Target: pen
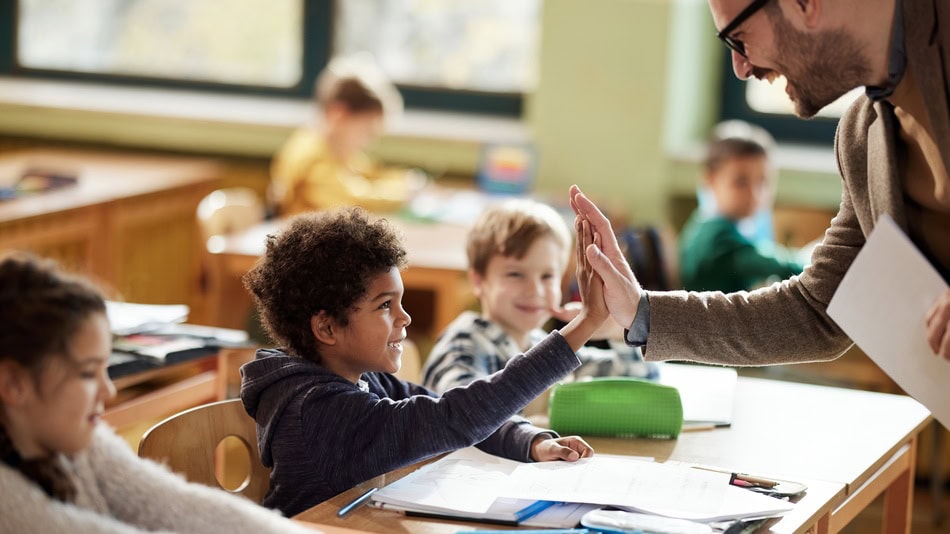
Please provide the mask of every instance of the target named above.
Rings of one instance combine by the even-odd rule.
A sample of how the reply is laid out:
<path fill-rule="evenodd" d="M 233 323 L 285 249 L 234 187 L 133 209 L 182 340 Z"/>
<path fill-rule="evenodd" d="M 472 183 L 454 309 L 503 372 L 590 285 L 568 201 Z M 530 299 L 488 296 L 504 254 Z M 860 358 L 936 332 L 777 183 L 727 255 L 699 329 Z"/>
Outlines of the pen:
<path fill-rule="evenodd" d="M 731 423 L 699 423 L 695 424 L 684 424 L 680 432 L 704 431 L 709 430 L 713 430 L 719 428 L 727 428 L 731 427 Z"/>
<path fill-rule="evenodd" d="M 738 473 L 714 468 L 699 466 L 691 466 L 696 469 L 704 470 L 714 472 L 729 474 L 730 476 L 729 484 L 744 487 L 756 487 L 773 488 L 779 484 L 779 481 L 749 475 L 742 473 Z"/>
<path fill-rule="evenodd" d="M 739 473 L 732 473 L 730 477 L 730 484 L 746 487 L 759 487 L 772 488 L 779 484 L 778 482 L 773 480 L 761 478 Z"/>
<path fill-rule="evenodd" d="M 514 514 L 516 521 L 520 523 L 537 515 L 543 511 L 558 503 L 554 501 L 539 500 L 520 510 Z"/>
<path fill-rule="evenodd" d="M 361 505 L 367 502 L 370 498 L 379 488 L 373 487 L 340 509 L 337 513 L 337 517 L 343 517 Z"/>

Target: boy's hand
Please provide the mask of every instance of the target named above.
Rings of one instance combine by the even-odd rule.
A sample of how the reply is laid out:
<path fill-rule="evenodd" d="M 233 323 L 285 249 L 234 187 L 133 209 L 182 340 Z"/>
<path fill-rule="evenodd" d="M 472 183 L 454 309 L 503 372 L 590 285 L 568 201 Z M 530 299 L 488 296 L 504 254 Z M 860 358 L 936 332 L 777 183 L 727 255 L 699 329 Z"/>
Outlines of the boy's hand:
<path fill-rule="evenodd" d="M 531 459 L 536 462 L 561 460 L 565 461 L 574 462 L 581 458 L 591 457 L 594 453 L 594 449 L 581 438 L 577 436 L 570 436 L 551 439 L 552 438 L 545 439 L 544 435 L 540 435 L 532 442 L 531 449 Z"/>
<path fill-rule="evenodd" d="M 603 240 L 588 249 L 586 258 L 604 281 L 604 297 L 612 317 L 621 327 L 626 328 L 633 322 L 643 290 L 633 273 L 620 248 L 609 221 L 604 215 L 583 193 L 575 184 L 570 187 L 570 204 L 577 217 L 589 223 L 593 232 Z"/>
<path fill-rule="evenodd" d="M 578 244 L 577 251 L 577 269 L 576 273 L 582 305 L 580 315 L 586 315 L 588 319 L 596 322 L 598 327 L 609 318 L 610 314 L 605 301 L 604 282 L 589 260 L 590 248 L 595 247 L 600 250 L 601 238 L 586 219 L 576 217 L 575 224 Z"/>
<path fill-rule="evenodd" d="M 568 323 L 580 314 L 582 307 L 582 302 L 571 301 L 566 303 L 561 307 L 550 310 L 551 315 L 558 320 L 564 323 Z M 591 336 L 591 340 L 623 340 L 623 329 L 614 321 L 605 321 L 603 325 Z"/>
<path fill-rule="evenodd" d="M 582 309 L 560 332 L 573 351 L 579 350 L 606 321 L 610 316 L 604 296 L 604 284 L 600 276 L 588 260 L 590 250 L 600 246 L 600 237 L 595 233 L 587 220 L 578 216 L 575 220 L 575 229 L 577 233 L 576 260 L 576 275 L 579 291 L 582 301 Z"/>

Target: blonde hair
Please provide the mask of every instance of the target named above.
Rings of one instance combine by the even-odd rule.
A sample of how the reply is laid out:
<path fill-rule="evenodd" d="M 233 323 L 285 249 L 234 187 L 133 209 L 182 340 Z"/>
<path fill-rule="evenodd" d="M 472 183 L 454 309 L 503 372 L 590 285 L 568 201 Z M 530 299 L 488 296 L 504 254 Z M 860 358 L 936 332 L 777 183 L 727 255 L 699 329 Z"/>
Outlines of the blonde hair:
<path fill-rule="evenodd" d="M 542 203 L 526 199 L 517 199 L 504 202 L 490 207 L 483 211 L 468 234 L 466 250 L 470 269 L 480 274 L 484 274 L 490 259 L 496 256 L 522 258 L 536 241 L 543 237 L 552 237 L 563 249 L 563 264 L 567 265 L 568 254 L 573 241 L 572 236 L 563 218 L 551 207 Z"/>
<path fill-rule="evenodd" d="M 317 103 L 324 109 L 334 104 L 339 104 L 352 113 L 378 112 L 390 117 L 399 115 L 404 107 L 400 93 L 367 52 L 349 56 L 333 58 L 318 77 L 315 86 L 314 94 Z"/>

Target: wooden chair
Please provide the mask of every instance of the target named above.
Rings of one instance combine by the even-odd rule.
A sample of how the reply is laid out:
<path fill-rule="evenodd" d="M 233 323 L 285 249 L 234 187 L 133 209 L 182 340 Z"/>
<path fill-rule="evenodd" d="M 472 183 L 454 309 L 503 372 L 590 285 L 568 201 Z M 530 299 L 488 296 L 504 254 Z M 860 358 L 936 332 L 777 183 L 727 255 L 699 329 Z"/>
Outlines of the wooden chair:
<path fill-rule="evenodd" d="M 188 480 L 242 495 L 257 503 L 261 503 L 269 484 L 270 470 L 261 463 L 257 445 L 255 421 L 246 414 L 240 399 L 232 399 L 199 406 L 174 415 L 155 425 L 144 434 L 139 445 L 138 456 L 165 463 L 172 470 L 185 476 Z M 236 437 L 243 446 L 250 460 L 250 469 L 243 482 L 233 489 L 225 488 L 220 482 L 224 473 L 224 455 L 219 453 L 219 444 L 230 435 Z"/>
<path fill-rule="evenodd" d="M 213 236 L 222 235 L 242 230 L 251 227 L 263 220 L 265 216 L 265 207 L 263 202 L 254 190 L 246 187 L 230 187 L 216 190 L 210 193 L 201 200 L 197 208 L 197 217 L 202 235 L 206 241 Z"/>

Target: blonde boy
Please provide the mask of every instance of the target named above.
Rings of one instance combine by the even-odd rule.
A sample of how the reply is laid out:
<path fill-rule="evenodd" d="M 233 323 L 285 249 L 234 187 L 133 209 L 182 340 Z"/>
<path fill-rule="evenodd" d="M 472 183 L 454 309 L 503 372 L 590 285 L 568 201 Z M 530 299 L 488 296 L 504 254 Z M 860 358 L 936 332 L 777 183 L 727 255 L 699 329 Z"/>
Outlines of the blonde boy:
<path fill-rule="evenodd" d="M 467 247 L 470 281 L 481 308 L 481 313 L 466 311 L 450 324 L 432 349 L 425 365 L 423 384 L 440 393 L 503 369 L 511 358 L 540 342 L 547 334 L 540 328 L 553 316 L 567 320 L 570 314 L 561 307 L 561 283 L 572 247 L 572 238 L 562 217 L 553 208 L 535 201 L 518 199 L 489 207 L 480 216 L 469 233 Z M 656 365 L 644 363 L 639 351 L 620 343 L 610 343 L 611 349 L 583 348 L 577 352 L 582 364 L 573 374 L 574 378 L 608 375 L 656 376 Z"/>

